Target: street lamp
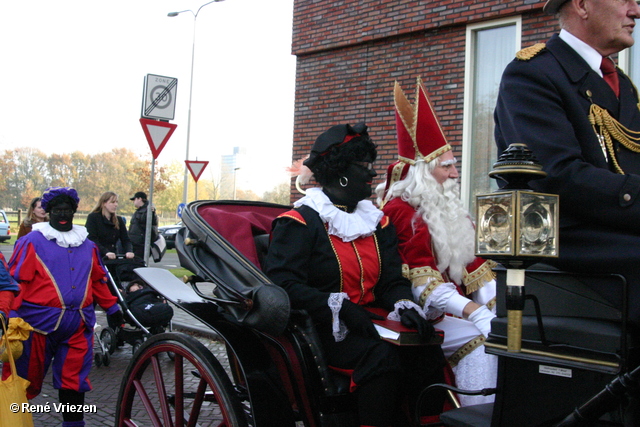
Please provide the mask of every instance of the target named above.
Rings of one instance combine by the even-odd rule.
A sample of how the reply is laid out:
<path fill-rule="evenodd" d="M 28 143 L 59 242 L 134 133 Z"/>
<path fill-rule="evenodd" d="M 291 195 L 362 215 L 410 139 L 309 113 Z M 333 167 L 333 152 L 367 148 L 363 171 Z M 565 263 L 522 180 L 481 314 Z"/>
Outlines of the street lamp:
<path fill-rule="evenodd" d="M 237 199 L 236 192 L 236 188 L 237 170 L 241 169 L 239 168 L 241 167 L 235 167 L 233 170 L 234 175 L 233 186 L 233 200 L 235 200 Z"/>
<path fill-rule="evenodd" d="M 197 16 L 202 8 L 212 3 L 224 1 L 225 0 L 214 0 L 200 6 L 195 13 L 191 10 L 186 10 L 175 12 L 171 12 L 166 15 L 169 17 L 174 17 L 185 12 L 189 12 L 193 14 L 194 18 L 193 30 L 192 51 L 189 98 L 188 117 L 187 129 L 186 152 L 185 160 L 189 160 L 190 129 L 191 125 L 191 109 L 192 99 L 193 79 L 195 48 L 196 24 Z M 188 169 L 185 163 L 184 176 L 183 203 L 187 204 L 188 184 Z"/>

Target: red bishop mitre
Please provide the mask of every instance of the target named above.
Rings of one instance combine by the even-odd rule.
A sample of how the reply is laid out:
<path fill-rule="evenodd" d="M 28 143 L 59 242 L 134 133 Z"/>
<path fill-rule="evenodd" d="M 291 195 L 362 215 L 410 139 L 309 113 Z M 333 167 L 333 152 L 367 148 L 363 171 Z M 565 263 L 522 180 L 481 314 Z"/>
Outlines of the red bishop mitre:
<path fill-rule="evenodd" d="M 398 151 L 398 161 L 389 165 L 387 172 L 387 179 L 385 191 L 385 199 L 389 187 L 394 183 L 405 178 L 410 165 L 421 159 L 428 163 L 447 151 L 451 150 L 428 96 L 421 78 L 417 77 L 415 102 L 413 106 L 403 91 L 400 85 L 396 80 L 394 87 L 394 98 L 396 122 Z"/>
<path fill-rule="evenodd" d="M 427 163 L 435 159 L 447 151 L 451 150 L 426 91 L 422 79 L 417 77 L 415 105 L 411 104 L 396 80 L 394 88 L 394 99 L 396 115 L 397 139 L 399 156 L 399 160 L 406 163 L 414 164 L 416 160 L 422 159 Z"/>

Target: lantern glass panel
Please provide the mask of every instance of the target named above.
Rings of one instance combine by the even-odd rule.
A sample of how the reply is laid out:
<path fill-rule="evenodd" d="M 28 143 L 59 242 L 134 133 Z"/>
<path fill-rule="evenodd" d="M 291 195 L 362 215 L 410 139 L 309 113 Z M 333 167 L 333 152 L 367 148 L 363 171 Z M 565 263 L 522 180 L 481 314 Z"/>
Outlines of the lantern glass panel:
<path fill-rule="evenodd" d="M 553 257 L 557 256 L 557 229 L 555 225 L 558 198 L 554 195 L 544 194 L 524 191 L 520 193 L 519 220 L 519 243 L 518 247 L 520 255 L 528 255 L 549 257 Z"/>
<path fill-rule="evenodd" d="M 514 250 L 513 240 L 514 238 L 514 218 L 513 214 L 514 198 L 514 192 L 502 192 L 476 196 L 476 202 L 477 219 L 476 230 L 476 255 L 514 255 Z"/>

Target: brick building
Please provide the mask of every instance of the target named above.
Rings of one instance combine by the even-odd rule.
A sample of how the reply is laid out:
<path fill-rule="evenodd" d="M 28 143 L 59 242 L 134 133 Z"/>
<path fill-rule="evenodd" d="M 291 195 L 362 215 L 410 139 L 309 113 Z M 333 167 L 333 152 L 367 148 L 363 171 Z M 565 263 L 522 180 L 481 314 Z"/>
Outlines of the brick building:
<path fill-rule="evenodd" d="M 377 0 L 294 0 L 292 52 L 297 58 L 293 158 L 298 159 L 309 153 L 310 147 L 318 134 L 333 124 L 366 121 L 379 152 L 376 168 L 379 175 L 376 184 L 383 179 L 386 166 L 396 159 L 393 83 L 397 79 L 412 102 L 414 98 L 416 77 L 421 76 L 447 136 L 460 163 L 463 197 L 468 204 L 475 192 L 488 190 L 493 183 L 486 175 L 495 160 L 495 149 L 493 145 L 493 111 L 500 77 L 504 68 L 520 48 L 546 41 L 557 29 L 557 20 L 541 12 L 544 1 L 527 0 L 521 1 Z M 294 188 L 291 196 L 295 199 L 301 196 Z"/>

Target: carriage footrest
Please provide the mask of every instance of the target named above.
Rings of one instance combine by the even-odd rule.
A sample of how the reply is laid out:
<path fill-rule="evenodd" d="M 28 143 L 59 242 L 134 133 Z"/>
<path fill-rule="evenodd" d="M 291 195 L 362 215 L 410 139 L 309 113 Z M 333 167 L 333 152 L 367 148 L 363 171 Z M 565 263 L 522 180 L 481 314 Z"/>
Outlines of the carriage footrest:
<path fill-rule="evenodd" d="M 474 405 L 455 409 L 445 412 L 440 415 L 440 420 L 446 427 L 490 427 L 493 410 L 493 403 L 488 403 L 484 404 Z"/>

